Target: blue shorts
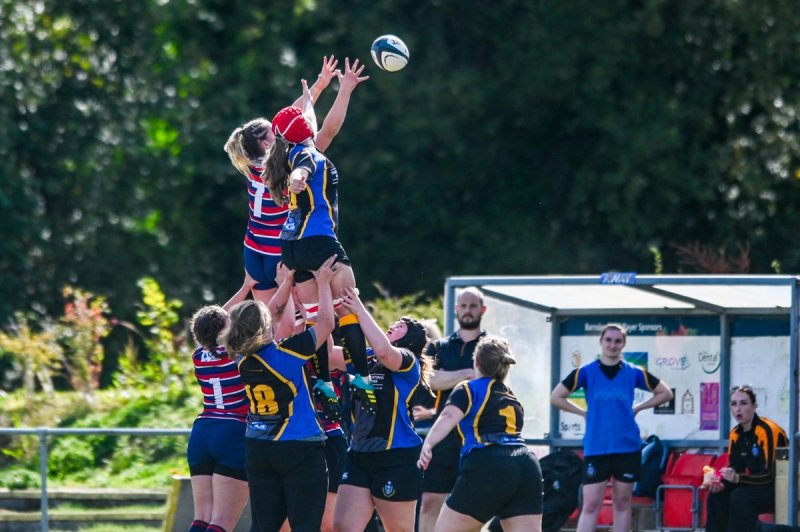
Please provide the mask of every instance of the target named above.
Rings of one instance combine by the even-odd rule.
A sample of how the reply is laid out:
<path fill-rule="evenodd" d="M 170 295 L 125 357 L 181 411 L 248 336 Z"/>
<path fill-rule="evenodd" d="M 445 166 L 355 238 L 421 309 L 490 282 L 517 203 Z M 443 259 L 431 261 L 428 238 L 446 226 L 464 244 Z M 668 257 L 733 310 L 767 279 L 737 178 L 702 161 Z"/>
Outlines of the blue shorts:
<path fill-rule="evenodd" d="M 246 480 L 246 467 L 245 436 L 246 424 L 237 420 L 211 419 L 196 419 L 192 428 L 187 448 L 187 458 L 191 476 L 217 474 L 241 480 Z"/>
<path fill-rule="evenodd" d="M 243 253 L 243 260 L 246 272 L 258 283 L 254 287 L 255 290 L 267 290 L 275 288 L 278 286 L 275 279 L 277 270 L 277 265 L 280 260 L 280 256 L 276 256 L 259 253 L 245 246 Z"/>

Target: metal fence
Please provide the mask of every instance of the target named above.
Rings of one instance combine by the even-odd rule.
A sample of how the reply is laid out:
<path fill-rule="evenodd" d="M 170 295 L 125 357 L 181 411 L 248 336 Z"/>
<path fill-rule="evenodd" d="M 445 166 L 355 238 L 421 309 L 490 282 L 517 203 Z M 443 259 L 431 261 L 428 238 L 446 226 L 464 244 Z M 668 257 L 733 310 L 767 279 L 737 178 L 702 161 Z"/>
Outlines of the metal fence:
<path fill-rule="evenodd" d="M 39 440 L 39 463 L 41 483 L 41 532 L 49 531 L 47 482 L 49 457 L 48 436 L 75 435 L 109 435 L 162 436 L 187 436 L 191 433 L 190 429 L 110 428 L 52 428 L 40 427 L 38 428 L 0 428 L 0 434 L 15 435 L 37 435 Z"/>

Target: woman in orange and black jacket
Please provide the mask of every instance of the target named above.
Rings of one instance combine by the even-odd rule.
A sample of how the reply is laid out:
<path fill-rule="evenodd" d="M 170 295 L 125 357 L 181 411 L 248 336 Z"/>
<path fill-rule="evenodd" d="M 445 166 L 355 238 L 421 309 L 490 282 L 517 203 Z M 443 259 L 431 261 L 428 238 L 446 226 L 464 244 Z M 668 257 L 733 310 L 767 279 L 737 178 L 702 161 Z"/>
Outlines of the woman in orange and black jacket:
<path fill-rule="evenodd" d="M 759 514 L 774 512 L 775 502 L 774 484 L 775 480 L 775 448 L 788 445 L 788 439 L 784 430 L 774 422 L 756 414 L 757 403 L 755 394 L 751 386 L 741 386 L 732 388 L 730 400 L 730 412 L 738 423 L 729 434 L 729 466 L 720 470 L 722 483 L 710 485 L 710 493 L 707 503 L 708 516 L 706 532 L 748 532 L 756 529 Z"/>

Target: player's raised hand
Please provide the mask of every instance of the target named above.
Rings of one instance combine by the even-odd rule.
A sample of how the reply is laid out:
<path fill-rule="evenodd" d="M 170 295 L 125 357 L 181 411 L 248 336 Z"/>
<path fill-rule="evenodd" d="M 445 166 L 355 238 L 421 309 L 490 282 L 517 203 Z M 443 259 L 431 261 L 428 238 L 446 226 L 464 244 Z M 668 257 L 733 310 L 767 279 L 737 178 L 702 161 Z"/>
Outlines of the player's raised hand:
<path fill-rule="evenodd" d="M 350 58 L 345 58 L 345 72 L 339 74 L 340 90 L 348 90 L 352 91 L 358 84 L 369 79 L 369 76 L 361 76 L 361 75 L 366 65 L 361 64 L 357 58 L 353 60 L 352 66 L 349 59 Z"/>
<path fill-rule="evenodd" d="M 338 60 L 332 55 L 329 57 L 323 57 L 323 62 L 321 70 L 318 76 L 318 83 L 322 83 L 326 87 L 333 78 L 341 75 L 341 72 L 337 70 Z"/>

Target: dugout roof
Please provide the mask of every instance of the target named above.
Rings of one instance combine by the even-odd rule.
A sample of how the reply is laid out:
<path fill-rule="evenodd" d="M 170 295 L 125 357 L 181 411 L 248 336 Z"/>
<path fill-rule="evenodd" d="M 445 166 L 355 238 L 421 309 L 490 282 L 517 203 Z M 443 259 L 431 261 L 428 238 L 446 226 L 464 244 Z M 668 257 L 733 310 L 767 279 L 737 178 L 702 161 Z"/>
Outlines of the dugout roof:
<path fill-rule="evenodd" d="M 790 466 L 788 487 L 789 523 L 795 525 L 798 520 L 798 470 L 800 466 L 798 458 L 800 386 L 800 341 L 797 334 L 800 324 L 800 276 L 786 275 L 642 275 L 624 272 L 612 272 L 596 275 L 578 276 L 502 276 L 448 277 L 444 292 L 444 333 L 451 334 L 455 326 L 454 306 L 458 289 L 468 286 L 478 286 L 487 296 L 549 315 L 551 319 L 560 316 L 692 315 L 719 316 L 722 333 L 723 353 L 730 334 L 728 325 L 732 317 L 759 315 L 789 318 L 789 404 Z M 555 363 L 558 355 L 554 350 L 551 361 L 552 383 L 557 383 L 559 376 Z M 729 384 L 728 375 L 722 375 L 722 390 Z M 559 432 L 554 424 L 552 434 Z"/>
<path fill-rule="evenodd" d="M 452 277 L 447 280 L 445 299 L 455 294 L 446 292 L 465 286 L 477 285 L 485 292 L 499 298 L 545 312 L 560 315 L 600 313 L 607 314 L 645 313 L 714 314 L 790 314 L 792 309 L 793 291 L 800 278 L 786 275 L 727 275 L 686 275 L 682 276 L 638 275 L 631 273 L 609 273 L 592 276 L 522 276 Z M 445 305 L 445 312 L 452 312 L 451 305 Z M 453 322 L 446 319 L 446 327 Z"/>

